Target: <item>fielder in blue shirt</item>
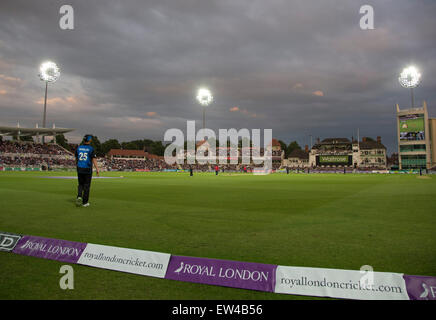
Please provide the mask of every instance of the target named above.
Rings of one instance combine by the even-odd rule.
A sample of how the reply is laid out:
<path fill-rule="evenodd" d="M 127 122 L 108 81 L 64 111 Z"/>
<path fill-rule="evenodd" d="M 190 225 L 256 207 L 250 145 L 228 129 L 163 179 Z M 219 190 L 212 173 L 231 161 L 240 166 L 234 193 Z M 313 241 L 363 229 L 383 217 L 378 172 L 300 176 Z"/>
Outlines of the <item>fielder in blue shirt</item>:
<path fill-rule="evenodd" d="M 78 178 L 78 193 L 76 201 L 77 206 L 89 207 L 89 201 L 88 203 L 91 182 L 93 169 L 93 164 L 96 169 L 97 176 L 99 176 L 99 170 L 94 149 L 90 144 L 92 140 L 92 135 L 85 135 L 83 144 L 82 144 L 77 148 L 75 153 L 77 170 Z"/>

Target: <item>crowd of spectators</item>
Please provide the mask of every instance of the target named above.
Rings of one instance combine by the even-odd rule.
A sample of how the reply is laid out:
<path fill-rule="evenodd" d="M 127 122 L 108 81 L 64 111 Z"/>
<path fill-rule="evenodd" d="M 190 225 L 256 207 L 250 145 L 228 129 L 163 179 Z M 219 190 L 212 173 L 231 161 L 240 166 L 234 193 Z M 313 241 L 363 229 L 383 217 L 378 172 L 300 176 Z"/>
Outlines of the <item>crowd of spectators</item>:
<path fill-rule="evenodd" d="M 354 168 L 347 166 L 345 167 L 317 167 L 313 168 L 303 167 L 288 167 L 290 171 L 298 172 L 319 173 L 370 173 L 374 171 L 375 170 L 387 170 L 384 168 L 376 168 L 372 167 L 364 168 Z"/>
<path fill-rule="evenodd" d="M 28 142 L 6 141 L 0 140 L 0 166 L 42 167 L 56 167 L 73 168 L 76 166 L 74 155 L 58 145 L 52 144 L 43 144 Z M 170 165 L 166 163 L 164 157 L 150 155 L 150 158 L 140 159 L 100 158 L 98 159 L 101 169 L 113 171 L 134 171 L 138 170 L 157 171 L 180 169 L 188 170 L 191 168 L 195 171 L 202 172 L 215 171 L 215 164 L 176 164 Z M 230 172 L 251 172 L 256 168 L 262 168 L 264 164 L 256 165 L 252 163 L 250 165 L 236 164 L 219 165 L 219 171 Z M 289 170 L 298 172 L 327 173 L 344 172 L 344 167 L 316 167 L 318 168 L 289 167 Z M 287 169 L 280 162 L 273 161 L 272 170 Z M 359 168 L 358 172 L 370 172 L 377 168 Z M 345 173 L 357 172 L 352 167 L 345 167 Z"/>
<path fill-rule="evenodd" d="M 52 144 L 42 144 L 29 142 L 5 141 L 0 141 L 0 153 L 27 154 L 50 155 L 72 155 L 70 153 L 58 145 Z"/>
<path fill-rule="evenodd" d="M 241 164 L 217 164 L 220 172 L 244 172 L 244 167 L 246 168 L 247 172 L 251 172 L 254 166 L 245 165 L 245 166 Z M 193 170 L 202 172 L 215 171 L 215 164 L 184 164 L 179 166 L 181 169 L 188 170 L 192 167 Z M 258 166 L 261 167 L 263 166 Z"/>
<path fill-rule="evenodd" d="M 28 142 L 7 141 L 0 140 L 0 166 L 29 167 L 44 167 L 48 168 L 53 167 L 60 167 L 71 168 L 75 166 L 75 160 L 72 154 L 58 145 L 50 144 L 43 144 Z"/>
<path fill-rule="evenodd" d="M 73 153 L 67 151 L 58 145 L 50 144 L 42 144 L 29 142 L 7 141 L 0 141 L 0 166 L 27 167 L 39 167 L 54 168 L 58 167 L 67 168 L 74 168 L 76 164 Z M 150 158 L 142 159 L 99 158 L 98 161 L 102 170 L 119 171 L 134 171 L 138 170 L 157 171 L 181 169 L 189 170 L 192 166 L 193 170 L 199 172 L 215 171 L 215 165 L 211 164 L 176 164 L 170 165 L 166 163 L 164 157 L 150 155 Z M 243 165 L 230 164 L 226 165 L 219 165 L 219 171 L 232 172 L 243 171 Z M 247 167 L 247 171 L 252 168 Z"/>
<path fill-rule="evenodd" d="M 60 157 L 59 158 L 49 157 L 34 157 L 30 156 L 26 157 L 17 155 L 15 156 L 8 156 L 0 155 L 0 166 L 29 167 L 61 167 L 70 168 L 75 167 L 75 159 L 68 159 Z"/>
<path fill-rule="evenodd" d="M 126 171 L 147 170 L 152 171 L 173 170 L 177 169 L 184 170 L 189 170 L 191 169 L 197 172 L 206 172 L 215 171 L 215 164 L 198 164 L 200 163 L 190 164 L 186 163 L 169 165 L 164 161 L 163 157 L 158 159 L 148 159 L 144 160 L 130 159 L 117 159 L 115 158 L 111 159 L 105 158 L 99 160 L 102 166 L 106 167 L 109 171 Z M 253 168 L 259 168 L 263 167 L 263 164 L 259 165 L 250 164 L 252 165 L 232 164 L 222 165 L 218 164 L 219 172 L 244 172 L 244 166 L 247 172 L 252 172 Z M 277 170 L 281 167 L 280 163 L 274 163 L 272 167 L 273 170 Z"/>
<path fill-rule="evenodd" d="M 100 160 L 100 163 L 109 170 L 114 171 L 147 170 L 151 171 L 174 170 L 178 169 L 181 170 L 188 170 L 191 168 L 197 172 L 206 172 L 215 170 L 215 164 L 198 164 L 200 163 L 192 164 L 176 164 L 170 165 L 166 163 L 163 157 L 159 157 L 155 159 L 143 159 L 139 160 L 135 159 L 120 159 L 115 158 L 111 159 L 105 158 Z M 242 170 L 242 166 L 234 164 L 233 165 L 227 164 L 229 165 L 219 165 L 219 171 L 234 172 Z"/>
<path fill-rule="evenodd" d="M 168 169 L 177 169 L 177 166 L 175 165 L 172 166 L 167 164 L 163 158 L 160 157 L 155 159 L 126 159 L 112 158 L 114 159 L 104 158 L 99 161 L 107 170 L 114 171 L 118 171 L 133 170 L 131 171 L 139 170 L 143 170 L 158 171 Z"/>

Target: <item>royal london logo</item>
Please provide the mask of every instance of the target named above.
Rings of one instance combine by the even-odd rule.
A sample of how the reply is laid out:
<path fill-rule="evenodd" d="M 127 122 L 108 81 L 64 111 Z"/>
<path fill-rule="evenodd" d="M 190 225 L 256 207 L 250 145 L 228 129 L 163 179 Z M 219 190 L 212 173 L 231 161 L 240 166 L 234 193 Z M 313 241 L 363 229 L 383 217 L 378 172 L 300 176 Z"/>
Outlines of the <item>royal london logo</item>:
<path fill-rule="evenodd" d="M 432 286 L 426 283 L 422 283 L 421 285 L 423 290 L 418 299 L 421 300 L 435 300 L 436 298 L 436 286 Z"/>
<path fill-rule="evenodd" d="M 28 250 L 46 253 L 51 254 L 63 255 L 79 257 L 82 251 L 76 248 L 58 245 L 55 245 L 37 242 L 33 242 L 27 239 L 26 243 L 19 247 L 22 250 L 28 249 Z"/>
<path fill-rule="evenodd" d="M 261 271 L 226 267 L 218 267 L 203 265 L 192 264 L 186 263 L 182 261 L 177 269 L 172 271 L 179 276 L 185 275 L 187 276 L 189 275 L 201 277 L 210 277 L 222 279 L 227 279 L 248 281 L 261 282 L 267 282 L 269 278 L 269 272 Z"/>
<path fill-rule="evenodd" d="M 0 231 L 0 251 L 12 251 L 15 247 L 18 242 L 21 238 L 21 237 L 22 236 L 8 233 L 1 233 Z"/>
<path fill-rule="evenodd" d="M 428 286 L 424 283 L 422 283 L 422 288 L 423 286 L 424 290 L 422 294 L 420 296 L 421 299 L 427 299 L 430 291 L 429 292 Z"/>
<path fill-rule="evenodd" d="M 174 272 L 178 274 L 182 271 L 184 264 L 182 261 L 181 264 L 179 268 L 174 271 Z"/>

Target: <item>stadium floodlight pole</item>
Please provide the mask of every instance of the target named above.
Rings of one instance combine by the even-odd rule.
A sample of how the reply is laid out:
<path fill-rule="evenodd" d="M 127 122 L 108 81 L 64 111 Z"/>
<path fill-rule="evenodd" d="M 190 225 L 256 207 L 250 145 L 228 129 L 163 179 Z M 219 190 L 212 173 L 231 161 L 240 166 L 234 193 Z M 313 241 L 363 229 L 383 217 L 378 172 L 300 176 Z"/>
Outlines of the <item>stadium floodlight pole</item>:
<path fill-rule="evenodd" d="M 405 88 L 410 88 L 411 90 L 411 100 L 412 108 L 414 108 L 414 94 L 413 89 L 417 87 L 420 83 L 421 75 L 416 67 L 412 66 L 407 67 L 403 69 L 403 70 L 400 75 L 399 80 L 400 84 Z"/>
<path fill-rule="evenodd" d="M 60 70 L 54 62 L 48 61 L 43 63 L 40 66 L 40 71 L 39 76 L 42 82 L 43 80 L 46 84 L 45 89 L 44 108 L 43 115 L 43 128 L 46 128 L 46 111 L 47 97 L 48 83 L 51 82 L 53 83 L 56 82 L 60 75 Z M 42 138 L 42 142 L 44 145 L 45 141 L 45 137 L 43 134 Z"/>
<path fill-rule="evenodd" d="M 213 97 L 209 89 L 205 88 L 200 88 L 198 91 L 197 96 L 198 97 L 196 97 L 198 101 L 203 107 L 203 129 L 205 129 L 205 110 L 208 105 L 213 101 Z"/>

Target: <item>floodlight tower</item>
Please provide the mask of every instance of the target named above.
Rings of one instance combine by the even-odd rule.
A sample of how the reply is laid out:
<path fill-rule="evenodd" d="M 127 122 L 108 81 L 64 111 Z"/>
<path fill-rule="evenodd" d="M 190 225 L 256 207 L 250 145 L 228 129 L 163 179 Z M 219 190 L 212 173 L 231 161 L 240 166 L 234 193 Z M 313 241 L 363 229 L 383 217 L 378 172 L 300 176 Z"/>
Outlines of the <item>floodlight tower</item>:
<path fill-rule="evenodd" d="M 405 88 L 410 88 L 411 90 L 411 100 L 412 106 L 410 107 L 414 108 L 414 94 L 413 89 L 419 85 L 421 77 L 421 75 L 416 67 L 412 66 L 410 66 L 406 68 L 401 72 L 399 79 L 400 84 Z"/>
<path fill-rule="evenodd" d="M 49 82 L 53 83 L 56 82 L 60 75 L 60 70 L 54 62 L 48 61 L 43 63 L 40 66 L 40 71 L 39 76 L 41 80 L 41 81 L 45 81 L 46 86 L 45 87 L 44 111 L 43 114 L 43 128 L 46 128 L 46 110 L 47 94 L 48 84 Z M 44 145 L 45 140 L 45 136 L 43 134 L 42 141 Z"/>
<path fill-rule="evenodd" d="M 198 91 L 197 96 L 198 97 L 196 97 L 198 101 L 203 107 L 203 129 L 205 129 L 205 110 L 208 105 L 213 101 L 213 97 L 209 89 L 205 88 L 200 88 Z"/>

